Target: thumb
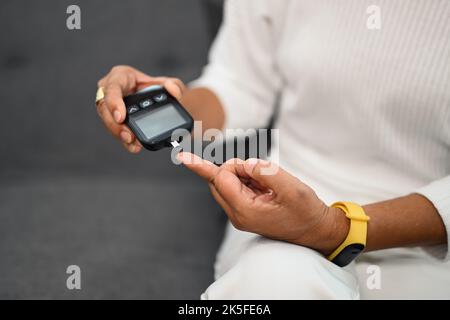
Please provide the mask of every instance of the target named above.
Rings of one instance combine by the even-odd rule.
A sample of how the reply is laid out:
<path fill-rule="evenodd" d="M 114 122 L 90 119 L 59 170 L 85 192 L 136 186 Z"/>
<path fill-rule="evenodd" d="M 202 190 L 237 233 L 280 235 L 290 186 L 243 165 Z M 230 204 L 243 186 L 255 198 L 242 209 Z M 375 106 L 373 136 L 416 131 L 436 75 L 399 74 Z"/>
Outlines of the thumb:
<path fill-rule="evenodd" d="M 274 163 L 268 161 L 257 159 L 250 159 L 244 162 L 244 171 L 249 177 L 257 182 L 263 186 L 272 190 L 275 192 L 281 192 L 292 186 L 292 183 L 296 182 L 297 179 Z"/>
<path fill-rule="evenodd" d="M 182 81 L 176 78 L 168 78 L 163 84 L 163 85 L 168 92 L 178 100 L 182 100 L 181 99 L 185 90 L 185 87 Z"/>

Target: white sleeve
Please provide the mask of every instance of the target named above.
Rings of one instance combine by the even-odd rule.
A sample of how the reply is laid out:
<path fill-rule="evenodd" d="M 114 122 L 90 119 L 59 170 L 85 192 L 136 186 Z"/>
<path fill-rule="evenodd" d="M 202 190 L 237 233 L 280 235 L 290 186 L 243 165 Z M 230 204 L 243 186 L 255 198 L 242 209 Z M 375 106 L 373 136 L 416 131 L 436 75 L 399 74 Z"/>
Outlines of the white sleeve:
<path fill-rule="evenodd" d="M 433 204 L 437 210 L 441 217 L 445 226 L 447 234 L 447 244 L 439 246 L 424 248 L 427 252 L 436 257 L 441 259 L 450 260 L 449 243 L 450 245 L 450 175 L 439 180 L 434 181 L 428 185 L 423 187 L 416 191 L 418 193 L 424 196 L 430 200 Z"/>
<path fill-rule="evenodd" d="M 225 128 L 240 128 L 244 129 L 265 127 L 272 114 L 280 82 L 278 74 L 275 67 L 274 58 L 276 50 L 275 29 L 272 19 L 275 12 L 270 12 L 275 2 L 260 0 L 227 0 L 224 6 L 224 20 L 209 55 L 209 62 L 204 69 L 201 77 L 190 84 L 191 87 L 205 87 L 213 91 L 221 102 L 225 110 Z"/>

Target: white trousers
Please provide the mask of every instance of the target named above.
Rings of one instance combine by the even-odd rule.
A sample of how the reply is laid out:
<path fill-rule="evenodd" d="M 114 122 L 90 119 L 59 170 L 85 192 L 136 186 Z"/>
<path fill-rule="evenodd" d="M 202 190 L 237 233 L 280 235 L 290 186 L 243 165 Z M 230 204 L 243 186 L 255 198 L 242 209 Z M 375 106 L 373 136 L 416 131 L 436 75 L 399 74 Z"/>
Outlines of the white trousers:
<path fill-rule="evenodd" d="M 313 250 L 296 245 L 272 240 L 250 233 L 238 231 L 228 223 L 224 241 L 218 253 L 215 265 L 215 282 L 209 286 L 201 298 L 206 299 L 371 299 L 450 299 L 450 264 L 432 258 L 419 249 L 396 249 L 364 254 L 358 261 L 345 268 L 338 267 Z"/>

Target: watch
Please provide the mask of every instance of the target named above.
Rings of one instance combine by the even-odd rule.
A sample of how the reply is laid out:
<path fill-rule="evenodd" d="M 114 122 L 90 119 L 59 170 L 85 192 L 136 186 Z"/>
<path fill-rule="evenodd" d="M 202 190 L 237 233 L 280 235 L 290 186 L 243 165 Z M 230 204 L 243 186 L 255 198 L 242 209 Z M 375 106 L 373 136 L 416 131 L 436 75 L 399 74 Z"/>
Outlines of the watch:
<path fill-rule="evenodd" d="M 331 207 L 337 208 L 341 209 L 350 220 L 350 228 L 347 236 L 343 243 L 330 255 L 326 258 L 332 262 L 339 266 L 344 267 L 350 263 L 360 255 L 366 246 L 367 234 L 367 224 L 370 219 L 365 213 L 362 207 L 356 203 L 348 202 L 336 202 Z"/>

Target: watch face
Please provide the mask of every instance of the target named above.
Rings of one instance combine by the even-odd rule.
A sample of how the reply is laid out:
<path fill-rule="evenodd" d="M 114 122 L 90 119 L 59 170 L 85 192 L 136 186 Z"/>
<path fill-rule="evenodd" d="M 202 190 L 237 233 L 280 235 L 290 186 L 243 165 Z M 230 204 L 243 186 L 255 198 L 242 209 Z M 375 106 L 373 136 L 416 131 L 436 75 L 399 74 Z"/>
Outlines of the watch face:
<path fill-rule="evenodd" d="M 349 264 L 361 254 L 365 247 L 363 244 L 354 243 L 347 246 L 332 260 L 332 262 L 339 266 L 343 267 Z"/>

